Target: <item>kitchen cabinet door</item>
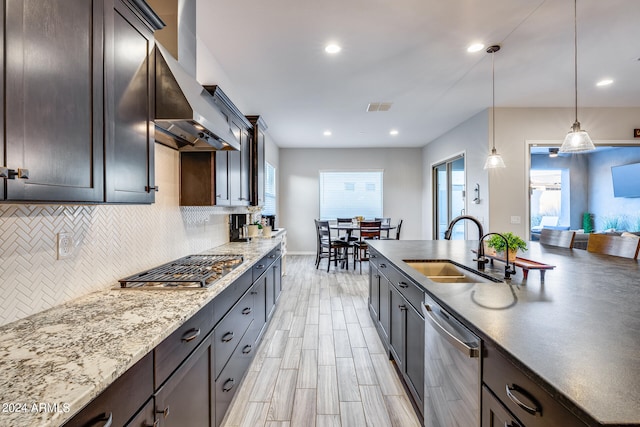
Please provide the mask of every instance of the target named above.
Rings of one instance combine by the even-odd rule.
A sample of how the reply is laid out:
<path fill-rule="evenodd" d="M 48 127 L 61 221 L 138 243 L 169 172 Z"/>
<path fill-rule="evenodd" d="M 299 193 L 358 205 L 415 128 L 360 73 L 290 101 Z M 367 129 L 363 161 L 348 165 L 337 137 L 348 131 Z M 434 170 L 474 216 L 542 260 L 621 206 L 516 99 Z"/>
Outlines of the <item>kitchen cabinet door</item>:
<path fill-rule="evenodd" d="M 391 286 L 389 281 L 383 276 L 381 274 L 380 283 L 380 306 L 379 310 L 380 322 L 380 327 L 379 329 L 382 333 L 382 337 L 383 343 L 387 346 L 389 342 L 390 328 L 390 290 Z"/>
<path fill-rule="evenodd" d="M 154 79 L 155 75 L 153 49 L 155 28 L 141 19 L 121 0 L 115 0 L 114 10 L 108 14 L 105 60 L 106 68 L 106 78 L 105 83 L 107 107 L 106 112 L 106 166 L 106 201 L 124 203 L 153 203 L 155 199 L 154 170 Z"/>
<path fill-rule="evenodd" d="M 222 206 L 227 206 L 231 204 L 229 192 L 229 175 L 228 152 L 224 151 L 217 151 L 215 154 L 215 189 L 216 193 L 215 204 Z"/>
<path fill-rule="evenodd" d="M 228 180 L 230 204 L 233 206 L 245 206 L 249 205 L 250 199 L 250 180 L 249 176 L 250 168 L 250 141 L 247 127 L 232 119 L 229 123 L 232 131 L 240 143 L 241 151 L 228 151 Z"/>
<path fill-rule="evenodd" d="M 104 0 L 67 0 L 51 1 L 29 0 L 6 0 L 4 4 L 5 104 L 5 117 L 4 166 L 24 175 L 28 169 L 28 179 L 6 179 L 5 200 L 32 201 L 102 202 L 104 198 L 104 101 L 103 93 Z"/>
<path fill-rule="evenodd" d="M 252 131 L 250 135 L 251 139 L 251 166 L 250 170 L 251 186 L 251 206 L 264 206 L 265 200 L 265 153 L 266 139 L 265 132 L 267 126 L 263 119 L 259 116 L 246 116 L 253 126 Z"/>
<path fill-rule="evenodd" d="M 273 265 L 271 265 L 265 274 L 266 303 L 266 311 L 267 319 L 271 318 L 272 315 L 275 308 L 275 274 L 279 272 L 279 269 L 275 269 Z"/>
<path fill-rule="evenodd" d="M 405 329 L 404 324 L 406 316 L 405 313 L 408 308 L 407 305 L 408 304 L 399 292 L 394 286 L 389 286 L 390 294 L 390 317 L 389 340 L 390 347 L 393 357 L 401 371 L 404 372 L 404 363 Z"/>
<path fill-rule="evenodd" d="M 404 311 L 405 315 L 404 343 L 405 341 L 404 373 L 411 392 L 419 404 L 418 408 L 423 409 L 424 383 L 424 368 L 425 346 L 424 336 L 425 320 L 412 306 L 408 306 Z"/>
<path fill-rule="evenodd" d="M 273 263 L 274 275 L 274 283 L 275 303 L 279 298 L 281 293 L 282 287 L 282 258 L 280 257 Z"/>
<path fill-rule="evenodd" d="M 379 321 L 380 301 L 380 286 L 381 276 L 379 273 L 378 269 L 374 267 L 374 264 L 370 263 L 369 268 L 369 304 L 370 312 L 372 317 L 375 321 Z"/>
<path fill-rule="evenodd" d="M 186 426 L 213 427 L 215 423 L 215 384 L 213 376 L 214 362 L 214 354 L 212 334 L 210 334 L 170 377 L 167 381 L 155 394 L 156 412 L 160 427 L 182 427 Z"/>
<path fill-rule="evenodd" d="M 523 427 L 507 409 L 502 405 L 498 399 L 496 399 L 486 386 L 482 386 L 482 426 L 489 427 Z"/>

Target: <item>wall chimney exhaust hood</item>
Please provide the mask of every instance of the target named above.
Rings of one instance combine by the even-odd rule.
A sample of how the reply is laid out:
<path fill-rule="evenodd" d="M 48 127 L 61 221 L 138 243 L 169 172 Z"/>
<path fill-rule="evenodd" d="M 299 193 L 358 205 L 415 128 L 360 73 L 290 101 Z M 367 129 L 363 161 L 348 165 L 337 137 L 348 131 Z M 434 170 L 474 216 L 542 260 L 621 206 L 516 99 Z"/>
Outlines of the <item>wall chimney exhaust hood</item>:
<path fill-rule="evenodd" d="M 232 132 L 226 118 L 214 103 L 213 97 L 160 44 L 156 43 L 155 50 L 156 83 L 155 104 L 155 124 L 156 128 L 155 137 L 156 141 L 172 148 L 187 151 L 240 150 L 240 144 L 237 137 Z"/>

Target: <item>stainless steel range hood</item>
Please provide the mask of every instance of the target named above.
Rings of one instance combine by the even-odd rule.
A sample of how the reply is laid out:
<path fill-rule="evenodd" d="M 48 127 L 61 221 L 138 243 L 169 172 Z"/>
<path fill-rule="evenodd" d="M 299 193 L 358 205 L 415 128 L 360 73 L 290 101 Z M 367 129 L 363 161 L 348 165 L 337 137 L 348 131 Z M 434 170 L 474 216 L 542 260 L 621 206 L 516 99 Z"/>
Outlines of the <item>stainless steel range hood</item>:
<path fill-rule="evenodd" d="M 225 116 L 215 105 L 211 94 L 202 87 L 171 55 L 164 47 L 157 43 L 155 49 L 156 82 L 155 107 L 156 141 L 173 148 L 185 151 L 240 150 L 240 144 L 238 138 L 232 132 Z"/>

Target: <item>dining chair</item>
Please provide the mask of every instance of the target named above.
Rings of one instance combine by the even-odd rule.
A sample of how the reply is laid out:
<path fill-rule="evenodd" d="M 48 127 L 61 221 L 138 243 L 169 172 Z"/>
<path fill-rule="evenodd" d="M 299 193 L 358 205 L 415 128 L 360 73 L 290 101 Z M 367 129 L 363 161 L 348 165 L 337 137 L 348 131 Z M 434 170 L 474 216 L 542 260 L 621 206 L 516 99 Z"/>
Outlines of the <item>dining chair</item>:
<path fill-rule="evenodd" d="M 640 238 L 634 237 L 623 237 L 619 236 L 593 233 L 589 235 L 589 238 L 587 244 L 587 251 L 593 253 L 604 254 L 634 259 L 637 259 L 640 248 Z"/>
<path fill-rule="evenodd" d="M 391 217 L 381 217 L 379 218 L 377 217 L 373 219 L 376 221 L 381 221 L 381 225 L 390 225 L 391 221 Z M 381 232 L 385 235 L 381 235 L 381 239 L 389 239 L 389 229 L 385 229 L 387 230 L 381 230 Z"/>
<path fill-rule="evenodd" d="M 369 261 L 369 254 L 367 240 L 373 240 L 371 239 L 379 240 L 381 232 L 381 221 L 360 221 L 360 237 L 357 243 L 357 261 L 359 262 L 360 274 L 362 273 L 362 261 Z M 354 270 L 355 268 L 356 256 L 354 253 Z"/>
<path fill-rule="evenodd" d="M 316 270 L 319 268 L 320 261 L 324 258 L 328 258 L 327 273 L 330 269 L 330 266 L 333 261 L 336 267 L 338 262 L 346 263 L 347 270 L 348 268 L 348 249 L 350 245 L 349 243 L 338 239 L 332 239 L 330 230 L 329 221 L 314 220 L 316 225 L 317 237 Z"/>
<path fill-rule="evenodd" d="M 395 236 L 391 237 L 382 238 L 380 239 L 387 240 L 400 240 L 401 226 L 402 228 L 403 221 L 404 220 L 400 219 L 395 229 Z"/>
<path fill-rule="evenodd" d="M 543 228 L 540 233 L 540 244 L 551 246 L 567 248 L 573 248 L 574 241 L 575 237 L 575 231 L 562 230 L 558 230 Z"/>
<path fill-rule="evenodd" d="M 357 241 L 359 239 L 356 237 L 352 236 L 352 230 L 343 230 L 342 234 L 340 229 L 338 229 L 338 238 L 341 240 L 353 242 Z M 337 224 L 338 226 L 343 225 L 351 225 L 353 222 L 353 218 L 337 218 Z"/>

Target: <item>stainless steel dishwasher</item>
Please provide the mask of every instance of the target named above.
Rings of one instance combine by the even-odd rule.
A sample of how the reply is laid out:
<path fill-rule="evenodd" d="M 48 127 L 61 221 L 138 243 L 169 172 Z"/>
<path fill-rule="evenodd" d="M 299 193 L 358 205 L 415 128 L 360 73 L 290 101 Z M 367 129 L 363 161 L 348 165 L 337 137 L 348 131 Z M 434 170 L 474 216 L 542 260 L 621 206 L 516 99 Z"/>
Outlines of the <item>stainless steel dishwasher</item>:
<path fill-rule="evenodd" d="M 480 426 L 481 340 L 427 295 L 422 308 L 425 319 L 425 362 L 424 427 L 451 427 L 455 426 L 466 427 Z"/>

